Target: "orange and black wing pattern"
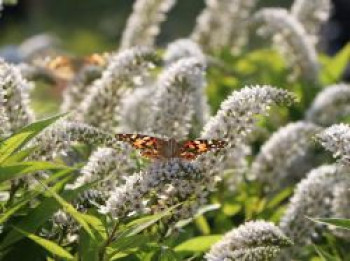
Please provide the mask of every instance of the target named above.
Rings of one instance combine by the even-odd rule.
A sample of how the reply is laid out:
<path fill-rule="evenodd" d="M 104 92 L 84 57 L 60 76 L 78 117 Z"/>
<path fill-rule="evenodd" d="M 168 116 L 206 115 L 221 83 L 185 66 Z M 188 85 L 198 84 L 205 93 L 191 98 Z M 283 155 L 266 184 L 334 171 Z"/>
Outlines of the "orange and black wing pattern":
<path fill-rule="evenodd" d="M 106 55 L 98 54 L 93 54 L 81 58 L 77 58 L 66 56 L 57 56 L 48 60 L 44 65 L 45 69 L 56 78 L 63 81 L 71 81 L 77 74 L 80 70 L 86 66 L 96 66 L 101 67 L 106 65 Z"/>
<path fill-rule="evenodd" d="M 57 56 L 46 63 L 45 67 L 54 77 L 59 79 L 62 80 L 68 81 L 72 80 L 76 73 L 75 63 L 71 58 L 64 56 Z"/>
<path fill-rule="evenodd" d="M 190 160 L 194 160 L 195 159 L 200 155 L 210 151 L 215 151 L 221 149 L 225 147 L 227 143 L 225 141 L 221 140 L 204 140 L 198 139 L 200 140 L 192 140 L 184 141 L 180 149 L 179 156 L 184 159 Z"/>
<path fill-rule="evenodd" d="M 160 152 L 160 147 L 162 143 L 162 140 L 158 138 L 145 135 L 137 134 L 116 134 L 116 138 L 117 140 L 129 143 L 131 146 L 139 150 L 140 150 L 142 156 L 152 159 L 156 159 L 161 157 Z"/>

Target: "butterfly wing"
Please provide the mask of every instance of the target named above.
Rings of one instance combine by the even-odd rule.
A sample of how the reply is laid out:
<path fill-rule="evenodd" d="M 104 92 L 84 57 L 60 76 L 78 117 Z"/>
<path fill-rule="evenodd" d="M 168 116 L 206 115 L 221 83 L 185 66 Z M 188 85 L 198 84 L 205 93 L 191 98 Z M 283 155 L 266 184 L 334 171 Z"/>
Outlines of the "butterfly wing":
<path fill-rule="evenodd" d="M 84 65 L 99 66 L 105 66 L 107 62 L 106 59 L 106 55 L 102 54 L 99 54 L 95 53 L 84 57 Z"/>
<path fill-rule="evenodd" d="M 160 157 L 160 149 L 162 142 L 162 140 L 158 138 L 145 135 L 137 134 L 116 134 L 116 138 L 121 141 L 129 143 L 131 146 L 139 150 L 140 150 L 142 156 L 149 158 L 155 159 Z"/>
<path fill-rule="evenodd" d="M 46 65 L 46 69 L 56 78 L 61 80 L 68 81 L 72 80 L 75 75 L 76 72 L 75 67 L 75 63 L 71 58 L 63 56 L 58 56 L 50 60 Z"/>
<path fill-rule="evenodd" d="M 204 140 L 198 139 L 200 140 L 192 140 L 184 141 L 180 149 L 180 154 L 179 152 L 180 157 L 188 160 L 192 160 L 196 158 L 200 155 L 205 153 L 209 151 L 218 150 L 224 148 L 226 144 L 226 142 L 222 140 Z"/>

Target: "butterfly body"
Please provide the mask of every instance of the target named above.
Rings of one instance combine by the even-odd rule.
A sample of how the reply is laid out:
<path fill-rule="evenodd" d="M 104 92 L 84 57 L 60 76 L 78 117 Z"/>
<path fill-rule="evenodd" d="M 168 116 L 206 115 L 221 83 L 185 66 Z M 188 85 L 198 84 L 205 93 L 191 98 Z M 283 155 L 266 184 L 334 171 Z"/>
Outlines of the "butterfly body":
<path fill-rule="evenodd" d="M 226 144 L 226 142 L 221 140 L 193 140 L 181 141 L 179 142 L 172 138 L 170 139 L 162 139 L 145 135 L 135 134 L 117 134 L 116 137 L 118 140 L 126 142 L 130 144 L 135 148 L 140 150 L 142 156 L 153 159 L 164 159 L 179 158 L 187 160 L 193 160 L 202 154 L 210 151 L 215 150 L 222 149 Z"/>

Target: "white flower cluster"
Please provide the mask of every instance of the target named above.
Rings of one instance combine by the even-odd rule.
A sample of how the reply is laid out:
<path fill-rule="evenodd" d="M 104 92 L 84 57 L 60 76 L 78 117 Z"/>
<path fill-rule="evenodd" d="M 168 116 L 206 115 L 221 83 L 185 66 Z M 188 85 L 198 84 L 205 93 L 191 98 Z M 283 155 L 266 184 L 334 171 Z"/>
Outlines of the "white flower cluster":
<path fill-rule="evenodd" d="M 195 58 L 184 58 L 186 59 L 181 59 L 174 63 L 161 74 L 158 81 L 157 91 L 154 98 L 154 104 L 150 127 L 150 132 L 168 137 L 172 137 L 179 140 L 186 138 L 188 136 L 192 126 L 192 120 L 194 117 L 199 118 L 197 122 L 203 122 L 203 116 L 195 114 L 195 107 L 203 105 L 199 97 L 204 95 L 205 80 L 204 75 L 204 71 L 205 67 L 201 61 Z M 199 110 L 198 113 L 203 114 L 203 110 Z"/>
<path fill-rule="evenodd" d="M 204 64 L 206 63 L 206 59 L 205 55 L 202 51 L 198 44 L 190 39 L 179 39 L 173 42 L 172 42 L 168 45 L 163 57 L 165 65 L 168 66 L 173 63 L 183 58 L 187 58 L 192 57 L 196 58 Z"/>
<path fill-rule="evenodd" d="M 342 123 L 343 124 L 336 124 L 326 129 L 321 133 L 317 136 L 319 141 L 324 148 L 333 153 L 334 157 L 340 157 L 342 162 L 346 164 L 350 164 L 350 126 Z"/>
<path fill-rule="evenodd" d="M 152 85 L 151 86 L 141 87 L 135 89 L 124 95 L 121 101 L 120 109 L 119 113 L 120 117 L 119 124 L 117 128 L 118 132 L 131 133 L 142 133 L 146 132 L 149 128 L 150 122 L 149 123 L 150 116 L 153 112 L 153 108 L 154 96 L 157 89 Z"/>
<path fill-rule="evenodd" d="M 118 129 L 119 132 L 133 132 L 144 133 L 148 131 L 152 125 L 150 116 L 154 113 L 155 99 L 160 92 L 165 92 L 165 88 L 170 88 L 171 92 L 177 92 L 179 83 L 176 83 L 176 86 L 171 87 L 161 81 L 171 81 L 171 70 L 173 74 L 186 74 L 190 77 L 197 77 L 195 74 L 190 75 L 194 69 L 185 70 L 192 65 L 188 62 L 188 58 L 197 59 L 204 71 L 205 63 L 205 56 L 197 44 L 188 39 L 181 39 L 169 44 L 169 45 L 163 57 L 166 68 L 164 72 L 160 76 L 158 82 L 148 82 L 145 87 L 141 87 L 133 90 L 126 94 L 121 101 L 119 116 L 120 117 Z M 191 131 L 197 134 L 209 117 L 209 107 L 205 93 L 205 88 L 204 80 L 199 79 L 203 76 L 198 75 L 198 82 L 193 88 L 188 90 L 193 103 L 185 106 L 193 107 L 194 114 Z M 178 101 L 174 100 L 169 103 L 161 102 L 167 106 L 175 104 Z M 182 105 L 178 105 L 179 110 L 181 111 Z M 174 114 L 181 113 L 176 110 Z M 175 67 L 179 69 L 169 69 Z M 182 63 L 178 61 L 183 60 Z M 166 78 L 164 75 L 168 75 Z"/>
<path fill-rule="evenodd" d="M 0 135 L 9 134 L 18 129 L 30 123 L 34 120 L 34 114 L 29 105 L 29 92 L 32 87 L 30 83 L 23 78 L 18 70 L 15 66 L 7 64 L 2 60 L 0 58 L 0 123 L 2 124 L 0 128 Z"/>
<path fill-rule="evenodd" d="M 227 164 L 219 160 L 217 156 L 207 152 L 206 160 L 199 160 L 195 162 L 182 161 L 181 159 L 172 159 L 165 161 L 153 161 L 149 169 L 125 178 L 125 184 L 121 184 L 111 193 L 110 197 L 101 211 L 105 213 L 111 213 L 114 218 L 121 218 L 141 212 L 157 212 L 161 209 L 182 202 L 181 207 L 175 211 L 174 220 L 190 216 L 204 203 L 209 192 L 214 189 L 219 173 L 214 171 L 214 168 L 224 169 Z M 154 119 L 150 125 L 155 129 L 151 130 L 157 135 L 164 135 L 178 139 L 188 138 L 191 118 L 186 116 L 194 103 L 182 103 L 185 97 L 202 85 L 203 77 L 203 65 L 195 58 L 188 58 L 177 61 L 162 73 L 159 78 L 158 93 L 155 98 L 155 105 L 159 107 L 153 113 Z M 202 138 L 216 138 L 225 140 L 236 149 L 236 153 L 245 146 L 242 142 L 245 131 L 253 128 L 255 122 L 253 117 L 258 114 L 266 114 L 270 105 L 282 103 L 288 104 L 294 101 L 294 96 L 287 91 L 273 88 L 269 86 L 258 87 L 258 86 L 237 91 L 225 101 L 217 116 L 213 117 L 204 132 Z M 243 159 L 242 153 L 233 156 L 229 150 L 230 160 Z M 175 127 L 172 123 L 182 120 Z M 213 160 L 217 165 L 212 165 Z"/>
<path fill-rule="evenodd" d="M 294 254 L 297 254 L 298 248 L 309 242 L 311 237 L 315 232 L 317 224 L 307 219 L 307 217 L 331 217 L 333 216 L 331 203 L 332 204 L 334 188 L 343 181 L 348 174 L 341 168 L 335 165 L 324 165 L 312 170 L 297 186 L 293 196 L 290 200 L 290 203 L 283 217 L 281 218 L 280 225 L 281 230 L 296 243 L 295 247 L 285 252 L 286 257 L 294 256 Z"/>
<path fill-rule="evenodd" d="M 284 104 L 288 105 L 294 102 L 295 98 L 292 94 L 285 90 L 275 88 L 266 85 L 264 86 L 258 86 L 246 87 L 239 91 L 234 91 L 226 100 L 222 102 L 221 106 L 215 117 L 212 117 L 204 127 L 201 136 L 204 139 L 222 139 L 228 142 L 227 146 L 218 153 L 228 160 L 233 160 L 240 162 L 246 155 L 242 149 L 247 142 L 246 140 L 247 136 L 254 128 L 256 121 L 255 117 L 259 115 L 266 116 L 271 105 Z M 211 153 L 208 153 L 197 159 L 208 171 L 210 176 L 220 170 L 222 165 L 222 157 L 215 156 Z"/>
<path fill-rule="evenodd" d="M 85 96 L 87 89 L 90 88 L 90 84 L 95 80 L 101 77 L 102 69 L 105 69 L 104 66 L 99 66 L 89 65 L 83 67 L 75 76 L 71 82 L 69 82 L 63 92 L 63 100 L 61 106 L 61 112 L 68 112 L 74 110 L 76 106 L 80 103 Z"/>
<path fill-rule="evenodd" d="M 334 188 L 334 198 L 331 205 L 333 214 L 331 218 L 345 218 L 350 219 L 350 207 L 349 209 L 350 203 L 350 171 L 348 168 L 347 171 L 347 177 L 339 185 Z M 350 231 L 345 229 L 334 229 L 333 233 L 342 238 L 349 240 L 350 238 Z"/>
<path fill-rule="evenodd" d="M 299 122 L 291 123 L 281 128 L 277 131 L 267 140 L 254 160 L 252 164 L 251 171 L 254 178 L 266 184 L 268 188 L 272 190 L 281 189 L 281 188 L 297 182 L 310 170 L 316 165 L 315 159 L 311 158 L 316 156 L 313 150 L 313 136 L 317 134 L 321 129 L 321 128 L 311 123 L 301 121 Z"/>
<path fill-rule="evenodd" d="M 191 38 L 200 44 L 204 49 L 218 49 L 227 46 L 233 46 L 238 48 L 245 43 L 248 23 L 249 17 L 252 10 L 255 6 L 257 1 L 255 0 L 206 0 L 206 7 L 198 17 L 197 19 L 197 23 L 192 33 Z"/>
<path fill-rule="evenodd" d="M 316 43 L 318 39 L 318 35 L 320 32 L 320 28 L 323 22 L 325 22 L 329 17 L 331 9 L 331 0 L 316 0 L 312 1 L 306 0 L 295 0 L 291 8 L 291 14 L 297 18 L 301 22 L 305 28 L 306 32 L 312 37 L 312 40 Z"/>
<path fill-rule="evenodd" d="M 155 41 L 155 37 L 159 34 L 160 23 L 166 19 L 166 13 L 172 8 L 176 1 L 177 0 L 136 0 L 133 8 L 133 12 L 129 18 L 124 32 L 121 41 L 121 49 L 125 49 L 140 45 L 153 46 Z"/>
<path fill-rule="evenodd" d="M 195 210 L 205 202 L 206 194 L 200 193 L 203 189 L 199 181 L 201 177 L 201 172 L 198 166 L 193 163 L 179 159 L 171 159 L 166 161 L 157 161 L 151 164 L 148 169 L 127 178 L 125 185 L 120 186 L 110 193 L 110 196 L 105 205 L 101 207 L 101 212 L 106 213 L 110 213 L 114 218 L 121 219 L 134 214 L 147 212 L 156 213 L 179 203 L 184 203 L 176 209 L 174 215 L 175 220 L 189 217 L 193 215 Z"/>
<path fill-rule="evenodd" d="M 350 114 L 350 85 L 345 83 L 341 84 L 338 84 L 327 87 L 321 92 L 317 95 L 312 104 L 306 113 L 306 119 L 313 122 L 324 126 L 328 126 L 332 124 L 336 123 L 336 121 Z"/>
<path fill-rule="evenodd" d="M 64 120 L 60 120 L 47 128 L 32 140 L 30 142 L 27 146 L 30 147 L 38 147 L 35 151 L 31 156 L 32 159 L 36 159 L 51 160 L 56 157 L 58 152 L 65 152 L 72 144 L 76 142 L 80 142 L 91 145 L 108 147 L 117 149 L 118 151 L 120 148 L 120 144 L 113 136 L 98 129 L 85 124 L 73 122 L 68 122 Z"/>
<path fill-rule="evenodd" d="M 155 54 L 151 49 L 147 48 L 135 47 L 137 48 L 128 49 L 117 54 L 111 57 L 108 65 L 101 78 L 93 82 L 88 91 L 88 92 L 77 107 L 76 118 L 78 120 L 106 130 L 111 131 L 116 125 L 116 115 L 119 110 L 120 101 L 130 87 L 131 88 L 141 84 L 147 75 L 148 69 L 152 67 L 155 60 Z"/>
<path fill-rule="evenodd" d="M 110 148 L 99 148 L 91 154 L 86 165 L 82 168 L 80 172 L 81 174 L 70 187 L 73 188 L 77 188 L 84 185 L 98 180 L 99 182 L 98 188 L 104 191 L 108 191 L 114 188 L 121 183 L 124 183 L 123 179 L 131 173 L 134 173 L 137 169 L 136 162 L 130 157 L 130 153 L 127 147 L 121 145 L 121 149 L 117 150 Z"/>
<path fill-rule="evenodd" d="M 269 261 L 274 260 L 281 250 L 283 248 L 292 245 L 292 243 L 282 232 L 279 228 L 272 223 L 263 221 L 250 221 L 227 233 L 218 243 L 214 244 L 210 250 L 206 255 L 206 259 L 209 261 Z"/>
<path fill-rule="evenodd" d="M 254 15 L 252 23 L 258 27 L 258 33 L 266 37 L 272 37 L 275 47 L 285 58 L 285 60 L 292 69 L 295 76 L 300 76 L 304 79 L 313 82 L 317 82 L 318 79 L 319 65 L 315 48 L 308 36 L 302 24 L 286 10 L 281 8 L 263 8 Z"/>

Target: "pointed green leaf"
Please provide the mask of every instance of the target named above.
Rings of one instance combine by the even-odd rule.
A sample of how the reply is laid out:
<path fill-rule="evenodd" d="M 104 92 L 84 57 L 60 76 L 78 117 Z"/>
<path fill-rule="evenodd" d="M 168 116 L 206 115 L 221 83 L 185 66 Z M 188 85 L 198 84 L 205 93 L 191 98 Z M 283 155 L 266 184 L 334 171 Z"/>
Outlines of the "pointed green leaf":
<path fill-rule="evenodd" d="M 311 220 L 315 222 L 329 225 L 336 226 L 336 227 L 348 230 L 350 230 L 350 219 L 334 218 L 308 218 Z"/>
<path fill-rule="evenodd" d="M 345 69 L 350 59 L 350 44 L 348 44 L 338 53 L 327 62 L 322 69 L 321 74 L 321 80 L 324 85 L 326 85 L 334 83 L 339 81 L 341 76 Z"/>
<path fill-rule="evenodd" d="M 160 213 L 153 215 L 140 218 L 128 223 L 122 231 L 124 232 L 127 231 L 127 236 L 130 236 L 135 235 L 141 232 L 147 228 L 151 226 L 160 220 L 164 217 L 170 215 L 172 211 L 173 210 L 181 205 L 182 204 L 178 204 Z"/>
<path fill-rule="evenodd" d="M 94 241 L 96 239 L 94 234 L 86 219 L 84 214 L 78 211 L 69 203 L 63 198 L 59 195 L 53 190 L 51 188 L 47 188 L 47 192 L 54 198 L 57 200 L 57 201 L 61 206 L 63 210 L 64 211 L 68 213 L 72 218 L 76 220 L 89 235 Z"/>
<path fill-rule="evenodd" d="M 7 158 L 2 164 L 8 165 L 24 161 L 27 157 L 33 153 L 37 148 L 38 147 L 30 147 L 32 148 L 23 149 L 15 153 Z"/>
<path fill-rule="evenodd" d="M 50 219 L 55 212 L 60 208 L 60 204 L 53 197 L 49 197 L 45 199 L 35 208 L 24 218 L 19 221 L 15 224 L 16 227 L 30 233 L 34 233 L 39 227 Z M 1 241 L 0 248 L 2 250 L 13 244 L 23 238 L 22 234 L 14 230 L 7 234 L 5 238 Z M 66 191 L 62 193 L 62 198 L 69 201 L 73 199 L 83 191 L 87 189 L 90 185 L 86 185 L 79 188 L 75 190 Z M 59 192 L 63 189 L 66 184 L 72 180 L 72 176 L 68 176 L 55 184 L 51 189 L 54 191 Z"/>
<path fill-rule="evenodd" d="M 222 235 L 209 235 L 207 236 L 201 236 L 190 239 L 180 244 L 174 248 L 175 252 L 185 252 L 192 253 L 205 252 L 209 250 L 211 246 L 222 238 Z"/>
<path fill-rule="evenodd" d="M 337 258 L 331 255 L 315 245 L 313 245 L 318 255 L 319 255 L 322 260 L 323 261 L 342 261 Z"/>
<path fill-rule="evenodd" d="M 23 128 L 13 135 L 0 142 L 0 163 L 2 162 L 16 151 L 20 149 L 22 147 L 29 141 L 45 128 L 66 114 L 62 114 L 64 115 L 60 115 L 49 118 L 44 120 L 38 121 L 27 126 Z"/>
<path fill-rule="evenodd" d="M 74 260 L 74 258 L 70 253 L 54 242 L 51 241 L 40 237 L 34 234 L 26 232 L 18 228 L 14 227 L 15 229 L 44 248 L 49 252 L 59 257 L 63 258 L 67 260 Z"/>
<path fill-rule="evenodd" d="M 89 234 L 84 230 L 80 230 L 79 237 L 79 244 L 78 248 L 79 252 L 79 256 L 80 260 L 89 261 L 98 261 L 99 248 L 99 244 L 95 240 L 91 240 L 91 238 Z"/>
<path fill-rule="evenodd" d="M 0 166 L 0 183 L 8 180 L 21 177 L 28 174 L 32 174 L 34 172 L 46 170 L 65 169 L 72 169 L 68 167 L 67 166 L 55 164 L 48 162 L 43 162 L 37 161 L 35 162 L 26 162 L 16 163 L 8 165 L 4 165 Z"/>
<path fill-rule="evenodd" d="M 150 236 L 142 235 L 133 235 L 135 236 L 130 236 L 118 239 L 118 241 L 112 243 L 109 248 L 111 253 L 108 255 L 114 258 L 118 253 L 123 252 L 129 252 L 131 248 L 136 250 L 135 251 L 140 247 L 151 242 L 152 242 L 152 238 Z"/>

